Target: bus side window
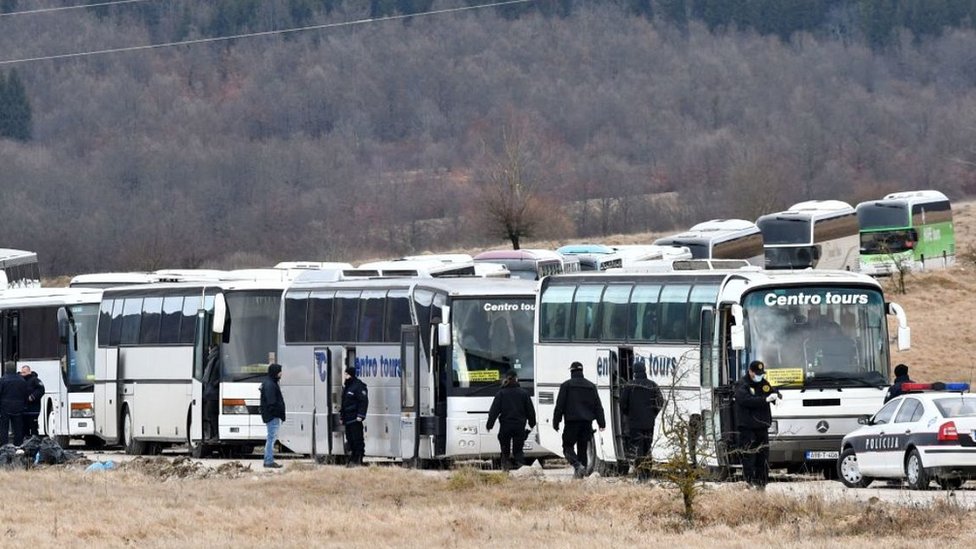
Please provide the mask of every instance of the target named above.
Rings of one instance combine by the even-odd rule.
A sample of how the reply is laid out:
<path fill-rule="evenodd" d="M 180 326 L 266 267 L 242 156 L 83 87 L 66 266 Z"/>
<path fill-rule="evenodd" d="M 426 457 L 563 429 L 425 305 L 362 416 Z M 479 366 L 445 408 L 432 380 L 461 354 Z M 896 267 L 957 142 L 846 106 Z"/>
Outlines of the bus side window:
<path fill-rule="evenodd" d="M 576 289 L 576 286 L 549 286 L 544 291 L 541 299 L 540 314 L 540 340 L 545 341 L 558 340 L 566 340 L 570 338 L 569 325 L 572 299 Z"/>
<path fill-rule="evenodd" d="M 663 287 L 661 295 L 661 314 L 660 339 L 675 342 L 685 342 L 689 306 L 688 297 L 691 285 L 683 284 L 670 284 Z"/>
<path fill-rule="evenodd" d="M 308 323 L 307 319 L 309 295 L 306 291 L 301 293 L 290 293 L 285 296 L 284 311 L 284 335 L 286 343 L 299 343 L 307 341 L 307 329 Z"/>
<path fill-rule="evenodd" d="M 631 340 L 642 342 L 653 342 L 657 340 L 658 324 L 658 303 L 661 285 L 637 285 L 633 290 L 630 300 L 630 324 L 633 328 Z"/>

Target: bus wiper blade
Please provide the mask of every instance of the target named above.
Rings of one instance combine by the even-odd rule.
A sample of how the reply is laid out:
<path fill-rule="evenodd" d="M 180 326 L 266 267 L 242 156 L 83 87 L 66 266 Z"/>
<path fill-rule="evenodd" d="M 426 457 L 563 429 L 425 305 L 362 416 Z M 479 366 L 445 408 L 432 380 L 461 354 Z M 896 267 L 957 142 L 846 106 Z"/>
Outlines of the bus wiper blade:
<path fill-rule="evenodd" d="M 874 387 L 879 389 L 883 387 L 883 383 L 873 383 L 861 377 L 826 374 L 812 378 L 807 379 L 806 384 L 816 383 L 817 381 L 832 382 L 838 385 L 852 382 L 857 383 L 863 386 Z"/>
<path fill-rule="evenodd" d="M 239 378 L 235 378 L 228 381 L 233 382 L 240 382 L 254 379 L 266 376 L 266 373 L 257 373 L 253 374 L 250 374 Z"/>

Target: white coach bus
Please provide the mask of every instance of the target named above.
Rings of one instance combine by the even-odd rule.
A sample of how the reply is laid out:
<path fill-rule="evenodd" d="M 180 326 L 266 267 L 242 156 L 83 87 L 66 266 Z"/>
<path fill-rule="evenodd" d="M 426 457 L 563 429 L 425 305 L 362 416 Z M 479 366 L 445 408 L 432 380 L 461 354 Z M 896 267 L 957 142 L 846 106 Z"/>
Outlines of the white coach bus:
<path fill-rule="evenodd" d="M 369 390 L 369 407 L 366 423 L 366 456 L 427 465 L 459 459 L 493 459 L 499 457 L 498 426 L 490 433 L 485 430 L 488 411 L 505 373 L 515 370 L 523 387 L 532 393 L 534 376 L 532 335 L 535 301 L 535 283 L 513 279 L 455 278 L 410 278 L 336 281 L 326 274 L 309 273 L 296 280 L 285 293 L 279 332 L 279 357 L 284 369 L 281 386 L 288 409 L 288 420 L 281 426 L 280 441 L 291 450 L 323 460 L 342 462 L 346 453 L 339 415 L 344 368 L 354 365 Z M 525 445 L 526 457 L 537 458 L 546 455 L 531 438 Z"/>
<path fill-rule="evenodd" d="M 859 227 L 856 210 L 849 204 L 836 200 L 813 200 L 795 204 L 786 211 L 761 216 L 756 222 L 762 233 L 765 251 L 765 269 L 803 269 L 807 268 L 858 271 L 860 261 L 860 248 Z"/>
<path fill-rule="evenodd" d="M 278 318 L 281 296 L 287 282 L 247 280 L 216 280 L 188 283 L 160 283 L 105 289 L 99 315 L 95 364 L 95 434 L 110 443 L 121 443 L 129 454 L 148 454 L 169 445 L 188 444 L 191 455 L 202 456 L 213 450 L 249 453 L 266 438 L 266 429 L 259 412 L 259 386 L 276 354 Z M 217 366 L 208 369 L 211 345 L 219 351 Z"/>
<path fill-rule="evenodd" d="M 42 286 L 36 253 L 22 250 L 4 248 L 0 248 L 0 290 L 10 288 L 29 288 Z"/>
<path fill-rule="evenodd" d="M 739 219 L 716 219 L 694 225 L 688 231 L 656 240 L 654 244 L 660 246 L 679 246 L 688 248 L 694 259 L 741 259 L 749 261 L 753 265 L 762 266 L 764 262 L 763 236 L 758 226 L 750 221 Z"/>
<path fill-rule="evenodd" d="M 101 290 L 57 288 L 30 288 L 5 291 L 0 298 L 0 340 L 3 362 L 9 368 L 18 368 L 25 364 L 38 374 L 45 387 L 38 420 L 41 433 L 55 438 L 64 447 L 73 438 L 82 438 L 91 444 L 95 444 L 93 417 L 94 360 L 95 330 L 101 294 Z"/>
<path fill-rule="evenodd" d="M 542 281 L 537 308 L 536 335 L 536 381 L 541 445 L 554 452 L 561 452 L 561 438 L 551 425 L 558 387 L 568 376 L 568 365 L 575 360 L 583 363 L 585 376 L 596 383 L 607 414 L 608 430 L 594 434 L 594 458 L 588 463 L 606 472 L 627 466 L 625 431 L 619 409 L 620 390 L 631 378 L 634 363 L 645 364 L 649 378 L 660 384 L 667 400 L 677 405 L 685 418 L 702 427 L 695 441 L 714 450 L 711 464 L 725 471 L 737 464 L 732 387 L 753 360 L 764 360 L 771 384 L 782 391 L 783 400 L 774 407 L 769 463 L 776 468 L 833 470 L 842 436 L 858 427 L 858 418 L 876 412 L 881 406 L 890 378 L 887 313 L 899 317 L 899 347 L 907 350 L 910 335 L 902 308 L 885 302 L 881 286 L 870 277 L 848 272 L 783 271 L 767 273 L 751 267 L 739 270 L 571 275 L 552 276 Z M 656 425 L 654 458 L 665 461 L 671 452 L 660 433 L 664 411 Z"/>

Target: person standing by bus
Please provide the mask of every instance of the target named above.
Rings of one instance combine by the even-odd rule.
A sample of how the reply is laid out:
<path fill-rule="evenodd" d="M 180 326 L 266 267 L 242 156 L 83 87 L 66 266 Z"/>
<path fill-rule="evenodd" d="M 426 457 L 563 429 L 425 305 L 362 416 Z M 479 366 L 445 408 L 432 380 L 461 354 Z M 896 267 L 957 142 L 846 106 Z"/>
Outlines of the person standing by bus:
<path fill-rule="evenodd" d="M 912 381 L 909 376 L 909 369 L 907 365 L 902 363 L 897 365 L 894 369 L 895 378 L 892 384 L 889 388 L 884 399 L 884 403 L 886 403 L 892 399 L 902 394 L 902 383 L 911 383 Z"/>
<path fill-rule="evenodd" d="M 364 429 L 364 422 L 366 418 L 368 407 L 368 387 L 356 375 L 356 367 L 348 366 L 344 372 L 344 384 L 341 402 L 340 418 L 345 428 L 346 440 L 349 450 L 349 460 L 346 465 L 350 467 L 362 466 L 365 452 Z"/>
<path fill-rule="evenodd" d="M 655 420 L 663 405 L 663 396 L 659 387 L 655 382 L 647 378 L 646 367 L 641 361 L 633 365 L 633 379 L 623 388 L 620 401 L 620 411 L 627 419 L 629 438 L 638 480 L 646 480 L 650 473 L 650 465 L 643 463 L 649 453 L 652 446 Z"/>
<path fill-rule="evenodd" d="M 571 378 L 561 384 L 554 411 L 553 426 L 558 433 L 560 423 L 565 419 L 566 424 L 562 436 L 564 456 L 574 469 L 574 478 L 582 478 L 586 475 L 587 461 L 587 447 L 593 434 L 592 423 L 596 419 L 600 432 L 606 428 L 604 410 L 595 385 L 583 377 L 583 365 L 579 362 L 573 362 L 570 367 Z"/>
<path fill-rule="evenodd" d="M 39 436 L 38 418 L 40 413 L 41 400 L 45 392 L 45 388 L 37 373 L 32 371 L 29 365 L 21 365 L 20 374 L 25 380 L 28 386 L 28 394 L 25 411 L 23 416 L 24 430 L 24 437 Z"/>
<path fill-rule="evenodd" d="M 768 431 L 772 421 L 770 405 L 781 398 L 779 392 L 771 386 L 765 376 L 765 367 L 762 361 L 753 361 L 749 366 L 746 375 L 737 381 L 734 389 L 735 421 L 739 436 L 739 445 L 744 479 L 751 486 L 763 490 L 768 482 L 769 474 L 768 467 L 769 445 Z"/>
<path fill-rule="evenodd" d="M 274 461 L 273 451 L 278 431 L 282 422 L 286 420 L 286 408 L 279 384 L 282 373 L 282 366 L 276 363 L 269 364 L 266 380 L 262 382 L 260 389 L 260 409 L 263 421 L 267 428 L 267 435 L 264 453 L 264 460 L 263 467 L 268 468 L 281 468 L 282 466 Z"/>
<path fill-rule="evenodd" d="M 490 432 L 498 420 L 500 424 L 498 438 L 501 450 L 501 462 L 503 470 L 516 469 L 524 465 L 524 446 L 527 436 L 526 423 L 531 428 L 535 428 L 536 420 L 534 408 L 529 394 L 519 386 L 517 375 L 514 370 L 510 370 L 505 376 L 501 388 L 494 398 L 489 411 L 486 429 Z"/>
<path fill-rule="evenodd" d="M 23 417 L 29 394 L 29 387 L 26 380 L 18 373 L 11 364 L 6 375 L 0 378 L 0 447 L 10 442 L 9 434 L 12 427 L 14 436 L 13 443 L 16 447 L 23 443 Z"/>

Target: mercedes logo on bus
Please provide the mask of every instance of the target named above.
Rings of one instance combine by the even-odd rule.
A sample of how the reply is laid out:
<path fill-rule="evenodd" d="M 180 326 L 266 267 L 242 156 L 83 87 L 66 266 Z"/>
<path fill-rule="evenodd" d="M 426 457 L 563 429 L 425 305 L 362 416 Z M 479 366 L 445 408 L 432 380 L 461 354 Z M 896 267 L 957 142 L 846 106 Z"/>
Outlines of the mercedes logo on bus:
<path fill-rule="evenodd" d="M 829 424 L 826 420 L 822 420 L 817 423 L 815 427 L 818 432 L 822 434 L 827 432 L 829 429 Z"/>

